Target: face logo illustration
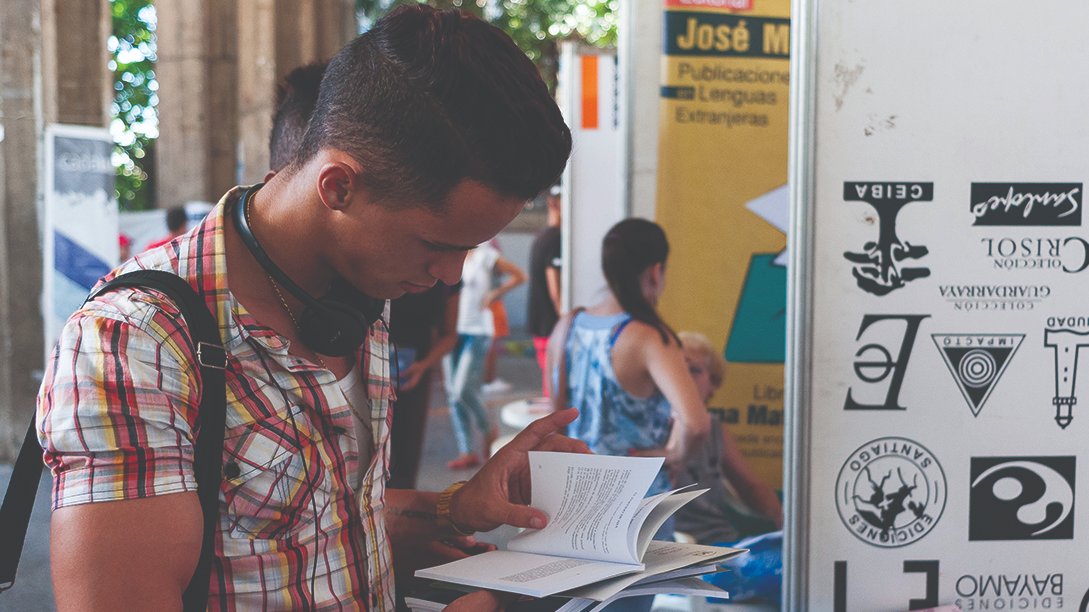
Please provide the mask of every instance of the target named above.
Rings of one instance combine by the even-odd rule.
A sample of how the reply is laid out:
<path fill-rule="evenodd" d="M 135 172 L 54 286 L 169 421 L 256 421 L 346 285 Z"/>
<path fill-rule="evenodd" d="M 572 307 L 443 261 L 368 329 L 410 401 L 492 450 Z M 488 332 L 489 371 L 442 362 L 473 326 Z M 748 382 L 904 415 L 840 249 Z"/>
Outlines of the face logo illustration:
<path fill-rule="evenodd" d="M 875 547 L 890 548 L 908 545 L 924 537 L 936 524 L 945 508 L 947 489 L 943 470 L 931 452 L 913 440 L 897 437 L 884 437 L 872 441 L 855 450 L 840 469 L 836 484 L 836 506 L 843 524 L 859 539 Z"/>
<path fill-rule="evenodd" d="M 896 233 L 896 223 L 899 212 L 907 204 L 918 201 L 933 201 L 933 183 L 902 183 L 844 182 L 844 201 L 864 201 L 876 211 L 878 219 L 878 241 L 865 243 L 863 252 L 845 252 L 844 257 L 854 265 L 852 272 L 859 287 L 865 291 L 878 296 L 884 296 L 916 279 L 929 276 L 930 270 L 925 267 L 901 267 L 901 262 L 910 259 L 920 259 L 929 253 L 927 247 L 902 241 Z"/>
<path fill-rule="evenodd" d="M 1025 334 L 932 334 L 932 338 L 974 416 L 978 417 L 981 410 L 1023 339 Z"/>
<path fill-rule="evenodd" d="M 1072 539 L 1074 534 L 1075 456 L 1054 456 L 1050 457 L 975 457 L 971 459 L 971 485 L 969 501 L 969 541 L 1012 540 L 1039 540 Z"/>
<path fill-rule="evenodd" d="M 1057 329 L 1047 328 L 1044 335 L 1044 346 L 1053 349 L 1055 360 L 1055 393 L 1052 402 L 1055 407 L 1055 422 L 1064 430 L 1073 420 L 1072 408 L 1077 403 L 1076 390 L 1076 378 L 1080 349 L 1089 347 L 1089 331 L 1076 331 L 1072 329 Z"/>
<path fill-rule="evenodd" d="M 872 333 L 876 335 L 881 332 L 882 340 L 868 343 L 860 347 L 855 354 L 854 373 L 866 385 L 860 385 L 879 397 L 884 393 L 880 403 L 864 403 L 857 398 L 854 386 L 849 388 L 844 406 L 844 410 L 906 410 L 904 406 L 899 405 L 899 396 L 907 366 L 920 324 L 928 315 L 864 315 L 855 341 L 860 340 L 872 325 L 888 321 L 901 321 L 906 324 L 899 337 L 899 347 L 895 348 L 895 336 L 890 336 L 896 326 L 883 325 Z M 895 359 L 888 347 L 893 347 L 896 353 Z"/>
<path fill-rule="evenodd" d="M 974 226 L 1080 226 L 1082 219 L 1082 183 L 971 183 L 971 208 Z"/>

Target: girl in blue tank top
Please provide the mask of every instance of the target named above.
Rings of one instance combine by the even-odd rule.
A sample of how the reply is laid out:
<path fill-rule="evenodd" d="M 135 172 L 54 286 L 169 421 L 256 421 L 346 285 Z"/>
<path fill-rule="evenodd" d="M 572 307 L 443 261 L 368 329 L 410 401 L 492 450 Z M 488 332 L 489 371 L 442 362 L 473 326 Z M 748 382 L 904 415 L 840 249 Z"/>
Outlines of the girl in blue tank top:
<path fill-rule="evenodd" d="M 668 241 L 659 225 L 643 219 L 627 219 L 614 226 L 604 237 L 602 255 L 603 269 L 609 288 L 608 294 L 588 309 L 564 316 L 550 340 L 553 378 L 559 384 L 560 348 L 566 379 L 566 404 L 580 409 L 580 417 L 569 426 L 568 435 L 586 442 L 592 451 L 599 454 L 664 456 L 668 466 L 683 466 L 689 450 L 700 448 L 710 426 L 707 412 L 687 369 L 677 335 L 657 314 L 656 307 L 664 288 Z M 662 470 L 649 494 L 661 493 L 671 488 L 666 470 Z"/>
<path fill-rule="evenodd" d="M 563 316 L 549 341 L 550 367 L 555 384 L 554 405 L 559 408 L 565 404 L 579 409 L 579 416 L 568 428 L 568 435 L 584 441 L 595 454 L 665 456 L 666 468 L 659 473 L 648 494 L 657 494 L 671 489 L 669 471 L 683 469 L 688 456 L 702 447 L 710 428 L 709 416 L 687 369 L 679 339 L 655 310 L 664 288 L 668 243 L 661 227 L 644 219 L 627 219 L 612 227 L 603 240 L 602 263 L 609 292 L 592 307 Z M 635 597 L 617 601 L 608 607 L 609 612 L 645 611 L 651 608 L 653 597 Z M 672 540 L 672 519 L 656 535 L 657 539 Z"/>

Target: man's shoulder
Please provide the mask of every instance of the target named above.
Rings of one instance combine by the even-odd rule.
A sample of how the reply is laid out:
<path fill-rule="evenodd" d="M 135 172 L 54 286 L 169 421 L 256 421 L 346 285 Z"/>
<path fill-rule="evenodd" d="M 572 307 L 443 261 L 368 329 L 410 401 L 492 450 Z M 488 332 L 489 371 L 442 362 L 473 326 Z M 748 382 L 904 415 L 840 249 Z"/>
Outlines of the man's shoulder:
<path fill-rule="evenodd" d="M 156 290 L 144 287 L 119 287 L 103 293 L 88 301 L 69 318 L 70 322 L 91 318 L 111 319 L 134 326 L 150 333 L 154 336 L 163 334 L 164 326 L 171 321 L 178 321 L 182 315 L 180 309 L 170 297 Z M 178 274 L 178 261 L 170 256 L 170 249 L 164 246 L 141 254 L 125 262 L 98 282 L 96 289 L 105 283 L 125 274 L 143 270 L 158 270 Z"/>

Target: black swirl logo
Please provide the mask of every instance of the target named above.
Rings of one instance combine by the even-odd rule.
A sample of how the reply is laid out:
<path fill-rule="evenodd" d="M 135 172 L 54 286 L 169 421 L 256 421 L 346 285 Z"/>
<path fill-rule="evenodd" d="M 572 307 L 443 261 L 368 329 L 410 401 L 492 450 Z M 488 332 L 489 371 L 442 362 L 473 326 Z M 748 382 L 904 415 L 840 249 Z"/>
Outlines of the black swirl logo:
<path fill-rule="evenodd" d="M 1053 457 L 980 457 L 971 459 L 971 488 L 969 504 L 969 540 L 1029 540 L 1072 539 L 1074 531 L 1075 475 L 1075 457 L 1071 456 Z"/>

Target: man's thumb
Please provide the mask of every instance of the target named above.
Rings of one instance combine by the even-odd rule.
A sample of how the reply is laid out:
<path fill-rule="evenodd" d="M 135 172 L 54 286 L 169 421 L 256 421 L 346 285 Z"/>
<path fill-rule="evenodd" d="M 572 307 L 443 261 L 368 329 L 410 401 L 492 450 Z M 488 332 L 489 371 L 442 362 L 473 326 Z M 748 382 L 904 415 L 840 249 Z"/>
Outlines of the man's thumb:
<path fill-rule="evenodd" d="M 548 520 L 547 516 L 542 512 L 527 505 L 513 504 L 508 504 L 505 517 L 503 522 L 510 525 L 517 527 L 536 529 L 541 529 L 547 524 Z"/>

